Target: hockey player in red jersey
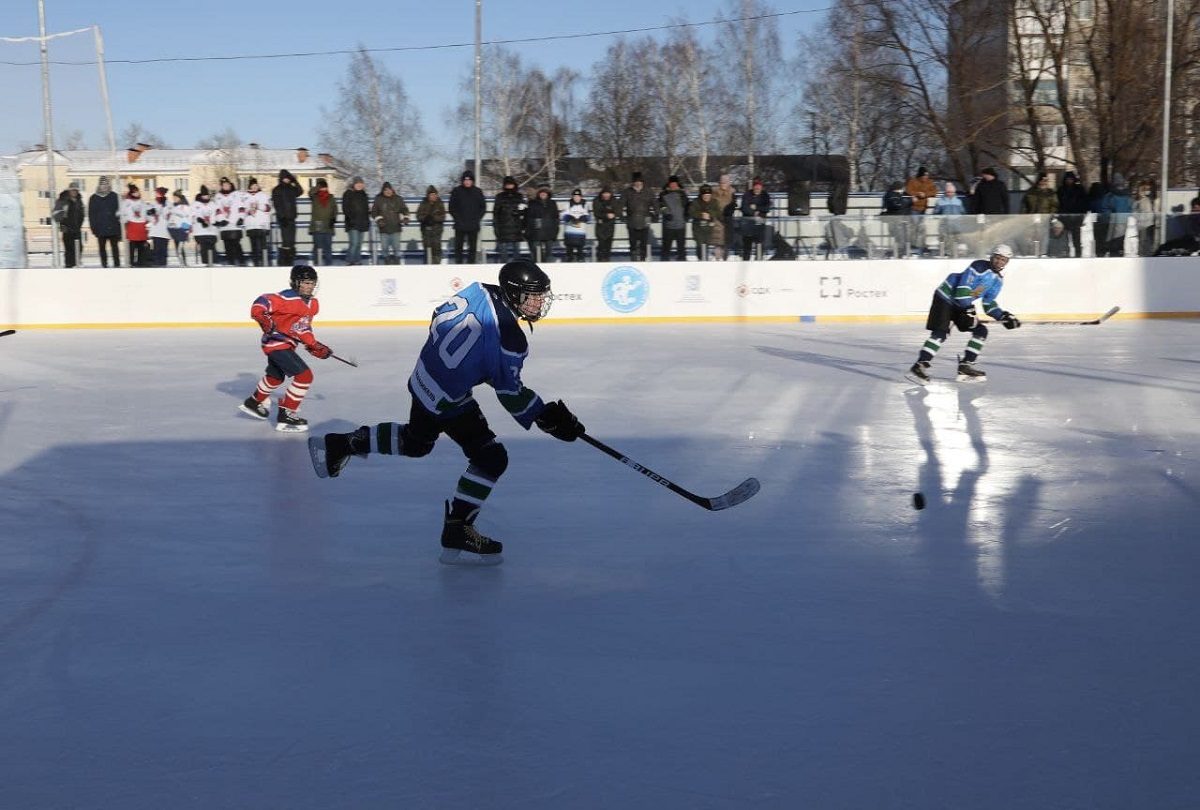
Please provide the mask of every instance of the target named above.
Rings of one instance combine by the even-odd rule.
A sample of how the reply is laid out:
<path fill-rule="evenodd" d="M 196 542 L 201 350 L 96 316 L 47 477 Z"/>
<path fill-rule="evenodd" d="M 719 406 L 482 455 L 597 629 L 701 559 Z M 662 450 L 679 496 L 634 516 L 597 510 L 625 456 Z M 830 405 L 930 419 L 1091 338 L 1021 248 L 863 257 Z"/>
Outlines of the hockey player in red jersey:
<path fill-rule="evenodd" d="M 253 393 L 238 409 L 255 418 L 266 420 L 269 416 L 269 400 L 272 393 L 290 376 L 291 382 L 278 403 L 276 430 L 286 432 L 303 432 L 308 430 L 308 422 L 297 414 L 313 380 L 313 373 L 296 350 L 301 343 L 310 354 L 320 359 L 331 357 L 332 349 L 316 340 L 312 330 L 312 323 L 319 311 L 319 301 L 314 295 L 318 279 L 316 271 L 309 265 L 295 265 L 290 272 L 290 288 L 276 293 L 265 293 L 256 298 L 251 307 L 251 317 L 262 329 L 261 347 L 268 360 L 266 370 Z"/>

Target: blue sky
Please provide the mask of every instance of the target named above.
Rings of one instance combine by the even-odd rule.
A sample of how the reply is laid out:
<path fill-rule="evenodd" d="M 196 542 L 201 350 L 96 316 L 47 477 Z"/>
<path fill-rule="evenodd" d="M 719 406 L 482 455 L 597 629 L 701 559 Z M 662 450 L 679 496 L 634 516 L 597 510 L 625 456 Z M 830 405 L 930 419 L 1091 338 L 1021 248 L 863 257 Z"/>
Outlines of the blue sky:
<path fill-rule="evenodd" d="M 457 133 L 447 129 L 446 118 L 458 99 L 460 81 L 470 74 L 473 56 L 475 0 L 449 0 L 431 5 L 403 0 L 359 0 L 347 5 L 309 0 L 152 4 L 87 0 L 45 0 L 48 32 L 60 32 L 97 24 L 103 32 L 115 129 L 137 120 L 175 147 L 193 147 L 198 140 L 231 126 L 245 142 L 255 141 L 269 147 L 319 147 L 320 108 L 333 109 L 336 85 L 347 65 L 348 56 L 318 56 L 303 58 L 123 64 L 119 60 L 315 51 L 465 43 L 469 47 L 376 54 L 404 80 L 409 93 L 422 107 L 424 126 L 435 148 L 456 152 Z M 661 25 L 683 18 L 695 22 L 712 20 L 731 0 L 699 0 L 647 3 L 643 0 L 606 0 L 602 3 L 551 4 L 496 0 L 484 0 L 483 40 L 553 36 Z M 92 148 L 105 147 L 104 121 L 95 66 L 54 66 L 52 77 L 56 139 L 79 128 Z M 0 119 L 0 155 L 43 140 L 39 66 L 0 65 L 5 114 Z M 551 68 L 568 63 L 586 75 L 613 38 L 605 36 L 515 45 L 529 63 Z M 796 34 L 822 22 L 829 0 L 778 0 L 775 12 L 804 11 L 779 19 L 786 55 L 794 55 Z M 0 36 L 30 36 L 38 33 L 36 0 L 7 0 Z M 51 60 L 86 60 L 94 57 L 92 36 L 79 35 L 51 42 Z M 0 43 L 0 62 L 38 61 L 37 45 Z M 707 39 L 717 30 L 700 29 Z"/>

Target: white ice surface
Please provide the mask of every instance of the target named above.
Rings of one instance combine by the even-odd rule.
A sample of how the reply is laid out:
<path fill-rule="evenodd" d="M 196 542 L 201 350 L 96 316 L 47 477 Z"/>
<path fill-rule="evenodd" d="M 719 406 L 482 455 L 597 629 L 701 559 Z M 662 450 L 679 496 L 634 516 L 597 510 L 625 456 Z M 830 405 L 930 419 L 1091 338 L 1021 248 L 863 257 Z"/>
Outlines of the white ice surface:
<path fill-rule="evenodd" d="M 982 361 L 990 382 L 919 389 L 901 379 L 924 335 L 918 325 L 539 326 L 525 380 L 546 397 L 564 397 L 594 435 L 701 495 L 714 496 L 752 475 L 763 481 L 760 495 L 729 511 L 709 514 L 589 447 L 522 431 L 483 389 L 480 400 L 512 459 L 479 524 L 506 544 L 506 564 L 488 570 L 449 568 L 436 563 L 442 507 L 465 463 L 447 439 L 426 459 L 356 459 L 337 481 L 315 478 L 301 436 L 281 434 L 236 412 L 263 367 L 253 330 L 23 332 L 0 340 L 0 808 L 721 808 L 1155 808 L 1200 807 L 1200 529 L 1200 323 L 1112 321 L 1102 326 L 994 329 Z M 317 378 L 303 411 L 318 432 L 407 417 L 406 380 L 422 329 L 327 329 L 320 336 L 362 367 L 314 361 Z M 964 338 L 955 334 L 933 371 L 945 379 Z M 930 502 L 922 513 L 910 506 L 915 490 Z"/>

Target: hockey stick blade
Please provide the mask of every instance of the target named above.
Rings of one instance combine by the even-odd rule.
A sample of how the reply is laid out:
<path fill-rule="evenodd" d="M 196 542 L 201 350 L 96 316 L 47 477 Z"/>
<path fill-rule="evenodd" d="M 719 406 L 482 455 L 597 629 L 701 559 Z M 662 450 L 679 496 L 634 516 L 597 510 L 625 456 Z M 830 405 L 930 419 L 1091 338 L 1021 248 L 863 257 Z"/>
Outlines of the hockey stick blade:
<path fill-rule="evenodd" d="M 611 447 L 585 433 L 580 435 L 581 439 L 650 479 L 692 502 L 710 511 L 720 511 L 737 505 L 747 500 L 759 491 L 760 484 L 756 478 L 748 478 L 736 487 L 725 493 L 714 498 L 708 498 L 697 495 L 633 460 Z"/>
<path fill-rule="evenodd" d="M 0 331 L 0 337 L 12 335 L 16 333 L 16 329 L 7 329 L 9 330 Z"/>
<path fill-rule="evenodd" d="M 341 357 L 335 354 L 330 353 L 330 357 L 334 359 L 351 366 L 357 368 L 358 364 L 353 358 L 349 359 Z"/>
<path fill-rule="evenodd" d="M 1114 306 L 1102 315 L 1095 319 L 1083 321 L 1024 321 L 1023 325 L 1027 324 L 1032 325 L 1050 325 L 1059 326 L 1066 325 L 1070 326 L 1077 325 L 1098 325 L 1103 323 L 1120 311 L 1120 306 Z"/>

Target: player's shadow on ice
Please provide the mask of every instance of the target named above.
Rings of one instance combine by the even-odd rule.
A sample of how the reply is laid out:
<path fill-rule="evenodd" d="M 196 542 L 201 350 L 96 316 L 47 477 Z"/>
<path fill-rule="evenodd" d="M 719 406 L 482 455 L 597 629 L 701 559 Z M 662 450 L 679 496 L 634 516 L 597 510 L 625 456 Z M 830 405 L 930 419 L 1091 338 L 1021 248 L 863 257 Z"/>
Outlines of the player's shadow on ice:
<path fill-rule="evenodd" d="M 895 364 L 880 362 L 867 363 L 837 356 L 766 346 L 754 346 L 756 350 L 767 355 L 795 361 L 809 363 L 876 379 L 892 382 L 899 378 L 900 372 Z M 879 371 L 873 369 L 884 369 Z"/>

